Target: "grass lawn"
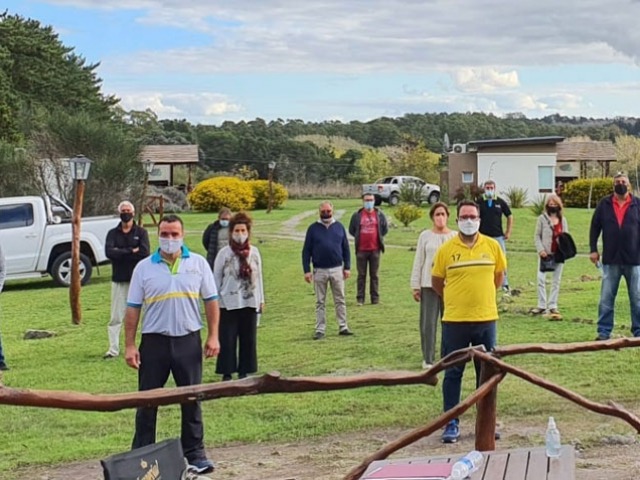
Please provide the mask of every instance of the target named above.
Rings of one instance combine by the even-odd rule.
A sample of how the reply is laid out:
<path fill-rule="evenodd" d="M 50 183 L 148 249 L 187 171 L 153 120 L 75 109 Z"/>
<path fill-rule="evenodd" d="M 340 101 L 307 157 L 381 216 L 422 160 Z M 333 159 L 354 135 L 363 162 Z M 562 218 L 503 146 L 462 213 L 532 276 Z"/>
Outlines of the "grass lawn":
<path fill-rule="evenodd" d="M 420 370 L 421 360 L 418 326 L 418 305 L 411 297 L 409 279 L 414 253 L 410 250 L 416 243 L 420 230 L 428 225 L 428 214 L 408 228 L 394 226 L 386 239 L 389 247 L 381 262 L 381 305 L 355 307 L 355 277 L 347 282 L 349 323 L 356 336 L 339 338 L 332 308 L 328 309 L 328 335 L 324 341 L 314 342 L 314 289 L 303 280 L 300 258 L 301 241 L 285 237 L 302 234 L 316 215 L 305 217 L 297 224 L 287 222 L 297 215 L 317 209 L 318 200 L 296 200 L 271 213 L 255 212 L 254 243 L 260 248 L 264 263 L 266 309 L 259 332 L 259 374 L 276 370 L 287 376 L 337 375 L 380 370 Z M 67 290 L 53 287 L 51 279 L 8 283 L 0 298 L 0 330 L 10 370 L 1 379 L 9 387 L 108 393 L 136 391 L 137 375 L 120 359 L 105 361 L 110 295 L 110 267 L 106 266 L 82 291 L 83 324 L 72 326 Z M 203 404 L 207 445 L 294 440 L 349 431 L 395 426 L 416 427 L 442 412 L 441 387 L 410 386 L 365 388 L 350 391 L 268 395 L 210 401 Z M 535 305 L 535 280 L 537 263 L 532 240 L 536 217 L 527 209 L 515 210 L 514 236 L 508 245 L 510 286 L 521 290 L 521 295 L 500 302 L 499 344 L 584 341 L 594 339 L 600 283 L 597 269 L 586 259 L 590 211 L 569 209 L 566 216 L 581 255 L 566 264 L 560 298 L 564 321 L 554 322 L 528 316 L 526 312 Z M 98 413 L 0 406 L 0 479 L 17 466 L 54 463 L 101 457 L 130 448 L 134 412 Z M 639 351 L 627 351 L 581 354 L 568 356 L 532 355 L 510 357 L 506 360 L 598 401 L 615 400 L 633 411 L 640 397 L 640 382 L 635 381 Z M 538 422 L 543 436 L 547 415 L 554 415 L 560 423 L 582 427 L 582 443 L 611 432 L 630 432 L 627 424 L 589 413 L 512 376 L 500 385 L 498 411 L 501 422 Z M 185 214 L 188 246 L 202 254 L 201 233 L 214 216 L 209 214 Z M 179 407 L 160 409 L 158 439 L 179 435 Z M 614 334 L 629 335 L 629 304 L 623 285 L 616 305 L 618 323 Z M 54 329 L 57 337 L 34 341 L 21 340 L 25 329 Z M 359 200 L 337 200 L 334 208 L 345 211 L 344 224 L 360 204 Z M 204 382 L 219 381 L 211 361 L 205 364 Z M 468 369 L 462 395 L 470 394 L 475 382 Z M 473 430 L 473 409 L 462 417 L 463 428 Z M 152 245 L 158 244 L 155 234 L 151 235 Z"/>

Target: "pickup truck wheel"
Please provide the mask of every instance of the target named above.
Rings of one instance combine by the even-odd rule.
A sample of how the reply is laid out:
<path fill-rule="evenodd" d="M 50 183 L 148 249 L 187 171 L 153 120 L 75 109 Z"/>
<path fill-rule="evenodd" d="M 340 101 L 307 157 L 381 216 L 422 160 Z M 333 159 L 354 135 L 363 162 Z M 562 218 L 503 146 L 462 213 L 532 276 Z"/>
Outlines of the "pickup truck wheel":
<path fill-rule="evenodd" d="M 66 252 L 59 255 L 55 260 L 52 266 L 51 275 L 54 281 L 58 286 L 69 287 L 71 279 L 71 252 Z M 85 254 L 80 254 L 80 273 L 81 285 L 84 285 L 89 282 L 92 274 L 92 265 L 90 259 Z"/>
<path fill-rule="evenodd" d="M 390 206 L 394 206 L 398 205 L 399 201 L 399 196 L 397 195 L 391 195 L 388 202 Z"/>
<path fill-rule="evenodd" d="M 429 195 L 428 200 L 429 204 L 434 204 L 439 201 L 440 197 L 440 194 L 437 192 L 433 192 Z"/>

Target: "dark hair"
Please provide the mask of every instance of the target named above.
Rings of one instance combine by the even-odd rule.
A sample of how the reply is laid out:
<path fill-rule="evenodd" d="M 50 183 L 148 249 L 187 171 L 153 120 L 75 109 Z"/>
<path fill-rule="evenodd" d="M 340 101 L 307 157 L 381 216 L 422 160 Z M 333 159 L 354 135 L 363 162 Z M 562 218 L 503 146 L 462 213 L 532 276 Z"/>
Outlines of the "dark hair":
<path fill-rule="evenodd" d="M 159 228 L 161 223 L 172 223 L 179 222 L 181 226 L 184 230 L 184 225 L 182 219 L 177 215 L 173 214 L 169 214 L 162 217 L 159 222 L 158 227 Z"/>
<path fill-rule="evenodd" d="M 458 217 L 461 207 L 466 206 L 471 206 L 475 207 L 479 215 L 480 211 L 479 205 L 475 202 L 471 200 L 461 200 L 457 205 L 457 213 Z"/>
<path fill-rule="evenodd" d="M 249 233 L 251 232 L 252 220 L 248 214 L 244 212 L 238 212 L 230 219 L 229 228 L 229 232 L 233 232 L 235 225 L 242 224 L 246 225 L 247 229 Z"/>
<path fill-rule="evenodd" d="M 373 193 L 367 192 L 369 193 L 363 193 L 361 197 L 363 199 L 365 198 L 363 197 L 370 196 L 374 197 L 374 201 L 375 199 L 375 195 Z"/>
<path fill-rule="evenodd" d="M 218 215 L 218 217 L 220 217 L 225 214 L 227 214 L 231 216 L 232 212 L 231 211 L 228 207 L 223 207 L 219 210 Z"/>
<path fill-rule="evenodd" d="M 446 213 L 448 217 L 449 215 L 450 217 L 450 213 L 447 205 L 443 202 L 438 202 L 434 203 L 431 207 L 429 211 L 429 215 L 431 219 L 432 220 L 433 220 L 435 213 L 435 211 L 439 208 L 443 207 Z"/>

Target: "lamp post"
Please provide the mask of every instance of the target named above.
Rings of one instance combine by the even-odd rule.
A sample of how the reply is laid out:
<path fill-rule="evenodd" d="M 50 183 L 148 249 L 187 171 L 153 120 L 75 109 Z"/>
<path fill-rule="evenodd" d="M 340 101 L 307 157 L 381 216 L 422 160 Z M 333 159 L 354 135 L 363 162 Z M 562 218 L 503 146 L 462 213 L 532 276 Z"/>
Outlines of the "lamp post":
<path fill-rule="evenodd" d="M 147 159 L 142 162 L 144 166 L 145 174 L 144 179 L 141 202 L 138 211 L 138 224 L 143 227 L 143 215 L 145 206 L 147 189 L 148 187 L 149 176 L 153 171 L 155 165 L 154 162 L 149 159 Z"/>
<path fill-rule="evenodd" d="M 270 213 L 273 207 L 273 175 L 276 165 L 276 161 L 270 161 L 268 164 L 268 175 L 269 189 L 269 193 L 267 213 Z"/>
<path fill-rule="evenodd" d="M 70 280 L 70 302 L 73 324 L 81 324 L 80 290 L 81 290 L 80 266 L 80 239 L 82 210 L 85 186 L 85 182 L 88 177 L 92 161 L 83 155 L 78 155 L 69 160 L 71 176 L 76 185 L 73 207 L 72 226 L 72 250 Z"/>

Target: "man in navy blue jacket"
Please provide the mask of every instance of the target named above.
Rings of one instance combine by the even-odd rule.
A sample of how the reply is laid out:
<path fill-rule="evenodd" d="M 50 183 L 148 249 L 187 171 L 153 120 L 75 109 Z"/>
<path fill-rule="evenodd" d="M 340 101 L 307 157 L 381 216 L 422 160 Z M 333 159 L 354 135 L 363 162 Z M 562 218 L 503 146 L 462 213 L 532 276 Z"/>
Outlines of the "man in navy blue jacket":
<path fill-rule="evenodd" d="M 640 337 L 640 200 L 631 194 L 629 178 L 620 172 L 614 178 L 614 193 L 600 201 L 593 215 L 590 230 L 590 260 L 595 264 L 602 263 L 602 279 L 600 300 L 598 309 L 597 340 L 605 340 L 610 337 L 614 324 L 614 308 L 616 296 L 621 276 L 625 277 L 630 302 L 631 318 L 631 332 L 635 337 Z M 597 241 L 602 232 L 602 258 L 598 252 Z"/>
<path fill-rule="evenodd" d="M 350 250 L 346 231 L 343 225 L 333 218 L 333 205 L 329 202 L 324 200 L 319 207 L 320 219 L 308 227 L 302 254 L 302 261 L 305 281 L 309 284 L 313 280 L 317 300 L 316 305 L 316 324 L 313 339 L 319 340 L 325 337 L 326 323 L 325 304 L 328 284 L 331 286 L 339 329 L 339 335 L 348 336 L 354 334 L 348 329 L 347 321 L 344 282 L 350 275 Z M 311 273 L 311 264 L 313 264 L 313 273 Z"/>

